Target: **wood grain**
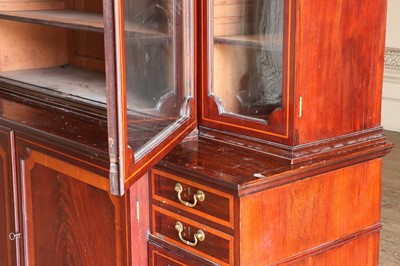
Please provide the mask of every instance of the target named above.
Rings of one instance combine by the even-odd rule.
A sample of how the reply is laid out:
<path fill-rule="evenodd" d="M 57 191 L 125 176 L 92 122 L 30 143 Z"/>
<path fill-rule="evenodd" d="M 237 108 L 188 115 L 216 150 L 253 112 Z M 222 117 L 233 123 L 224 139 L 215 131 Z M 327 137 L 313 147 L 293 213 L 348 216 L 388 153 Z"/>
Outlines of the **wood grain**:
<path fill-rule="evenodd" d="M 240 246 L 241 254 L 240 265 L 266 265 L 308 250 L 312 248 L 354 233 L 380 223 L 380 168 L 382 162 L 378 159 L 373 161 L 345 168 L 254 194 L 241 199 L 240 212 L 241 221 L 240 230 Z M 359 256 L 364 258 L 370 253 L 378 249 L 377 242 L 368 249 L 360 249 Z M 368 265 L 374 265 L 372 260 Z"/>
<path fill-rule="evenodd" d="M 345 0 L 323 1 L 315 1 L 299 0 L 296 5 L 297 18 L 296 23 L 296 60 L 295 102 L 303 96 L 302 116 L 296 118 L 295 123 L 298 130 L 298 143 L 305 143 L 375 127 L 380 124 L 380 110 L 383 69 L 383 59 L 385 35 L 386 7 L 387 1 L 366 0 L 350 1 Z"/>
<path fill-rule="evenodd" d="M 127 265 L 127 253 L 123 251 L 127 249 L 127 231 L 124 226 L 126 220 L 124 204 L 124 198 L 110 198 L 109 193 L 81 181 L 79 177 L 80 169 L 57 160 L 53 161 L 47 156 L 32 156 L 19 153 L 19 158 L 26 160 L 21 160 L 20 189 L 22 196 L 21 212 L 23 217 L 24 239 L 24 259 L 26 263 L 33 263 L 37 265 L 88 265 L 92 264 L 101 265 Z"/>

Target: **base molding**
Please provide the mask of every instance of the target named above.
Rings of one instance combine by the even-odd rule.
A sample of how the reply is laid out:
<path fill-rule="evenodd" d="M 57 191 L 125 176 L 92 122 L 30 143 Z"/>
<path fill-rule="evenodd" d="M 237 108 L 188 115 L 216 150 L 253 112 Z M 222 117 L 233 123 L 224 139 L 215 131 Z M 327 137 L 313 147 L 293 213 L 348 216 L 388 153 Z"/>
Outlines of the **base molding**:
<path fill-rule="evenodd" d="M 382 226 L 381 222 L 370 227 L 361 230 L 354 233 L 333 241 L 325 243 L 321 245 L 305 251 L 280 261 L 271 264 L 271 266 L 280 265 L 291 265 L 294 263 L 298 263 L 310 257 L 316 256 L 323 253 L 345 245 L 352 242 L 366 237 L 375 234 L 378 236 Z"/>
<path fill-rule="evenodd" d="M 367 149 L 369 147 L 375 147 L 380 146 L 384 147 L 388 146 L 382 127 L 374 128 L 323 140 L 295 146 L 284 145 L 252 138 L 245 136 L 237 135 L 206 128 L 200 129 L 200 137 L 206 139 L 250 150 L 253 152 L 261 153 L 265 155 L 269 155 L 278 160 L 288 161 L 292 164 L 302 163 L 313 160 L 327 158 L 331 159 L 335 157 Z M 384 155 L 388 152 L 384 151 L 382 155 Z"/>

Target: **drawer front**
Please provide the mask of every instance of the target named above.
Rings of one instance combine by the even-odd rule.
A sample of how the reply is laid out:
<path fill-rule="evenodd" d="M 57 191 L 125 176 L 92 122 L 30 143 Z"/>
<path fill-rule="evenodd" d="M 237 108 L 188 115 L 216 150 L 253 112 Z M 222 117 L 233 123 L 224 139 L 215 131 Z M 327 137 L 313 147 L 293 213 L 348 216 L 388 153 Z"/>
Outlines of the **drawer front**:
<path fill-rule="evenodd" d="M 152 224 L 151 233 L 156 237 L 163 240 L 208 260 L 215 262 L 222 265 L 233 265 L 233 237 L 227 234 L 184 217 L 154 205 L 152 207 Z"/>
<path fill-rule="evenodd" d="M 165 249 L 155 244 L 149 243 L 149 265 L 152 266 L 196 266 L 200 265 L 207 266 L 214 266 L 218 265 L 209 261 L 203 260 L 190 254 L 180 250 L 179 255 L 171 251 Z"/>
<path fill-rule="evenodd" d="M 227 227 L 233 228 L 233 196 L 211 188 L 184 179 L 153 168 L 151 176 L 152 185 L 152 198 L 160 202 L 179 208 Z"/>

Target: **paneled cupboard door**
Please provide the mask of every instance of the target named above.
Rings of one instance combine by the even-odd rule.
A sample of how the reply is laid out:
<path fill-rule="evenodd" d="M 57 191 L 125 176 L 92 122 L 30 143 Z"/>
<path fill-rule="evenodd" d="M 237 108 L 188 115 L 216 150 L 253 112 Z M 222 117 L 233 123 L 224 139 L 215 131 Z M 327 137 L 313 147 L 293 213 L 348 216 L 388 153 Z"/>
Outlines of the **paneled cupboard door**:
<path fill-rule="evenodd" d="M 44 148 L 43 144 L 34 139 L 26 138 L 25 136 L 16 134 L 16 165 L 18 179 L 20 224 L 22 231 L 21 241 L 22 255 L 22 264 L 27 265 L 122 265 L 128 265 L 130 254 L 126 252 L 128 248 L 128 229 L 126 224 L 129 208 L 125 197 L 112 196 L 107 190 L 109 180 L 80 166 L 78 161 L 68 155 L 56 150 Z"/>
<path fill-rule="evenodd" d="M 293 57 L 294 17 L 294 0 L 249 0 L 245 1 L 227 0 L 208 0 L 202 2 L 201 14 L 202 26 L 202 79 L 200 124 L 209 127 L 233 132 L 253 137 L 289 144 L 293 104 L 291 102 L 292 84 L 289 80 L 293 74 L 291 61 Z"/>
<path fill-rule="evenodd" d="M 106 32 L 112 32 L 113 24 L 115 29 L 114 36 L 115 43 L 106 42 L 106 49 L 112 49 L 113 45 L 116 51 L 115 56 L 115 65 L 108 64 L 109 71 L 107 71 L 108 85 L 109 113 L 117 114 L 117 117 L 109 117 L 109 147 L 111 162 L 111 191 L 115 194 L 122 194 L 125 189 L 139 178 L 177 143 L 196 126 L 194 94 L 194 70 L 195 62 L 194 39 L 194 17 L 195 11 L 194 0 L 120 0 L 114 2 L 113 9 L 105 5 L 105 13 L 114 10 L 114 14 L 106 14 L 105 18 L 114 16 L 114 21 L 106 20 Z M 109 88 L 116 84 L 114 89 Z"/>

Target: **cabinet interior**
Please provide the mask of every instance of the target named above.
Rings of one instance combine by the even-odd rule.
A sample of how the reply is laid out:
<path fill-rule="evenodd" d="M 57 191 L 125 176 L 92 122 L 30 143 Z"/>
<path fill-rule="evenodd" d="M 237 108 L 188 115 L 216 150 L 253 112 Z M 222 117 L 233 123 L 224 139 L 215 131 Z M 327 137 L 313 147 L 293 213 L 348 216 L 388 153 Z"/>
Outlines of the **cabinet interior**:
<path fill-rule="evenodd" d="M 47 91 L 48 93 L 72 98 L 99 105 L 104 105 L 106 101 L 104 35 L 102 9 L 102 0 L 67 0 L 65 1 L 0 1 L 0 35 L 3 36 L 0 46 L 1 55 L 0 62 L 0 76 L 26 84 L 34 85 L 29 88 L 40 87 L 42 92 Z"/>

